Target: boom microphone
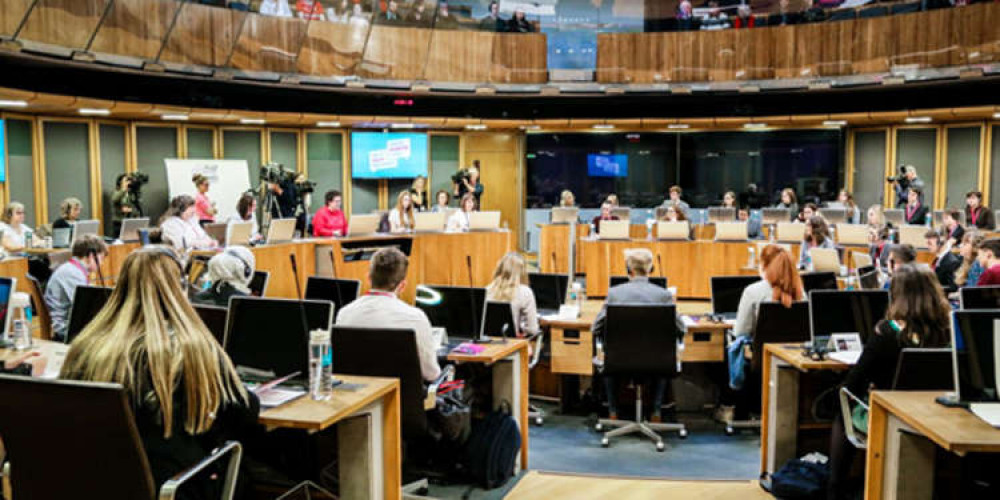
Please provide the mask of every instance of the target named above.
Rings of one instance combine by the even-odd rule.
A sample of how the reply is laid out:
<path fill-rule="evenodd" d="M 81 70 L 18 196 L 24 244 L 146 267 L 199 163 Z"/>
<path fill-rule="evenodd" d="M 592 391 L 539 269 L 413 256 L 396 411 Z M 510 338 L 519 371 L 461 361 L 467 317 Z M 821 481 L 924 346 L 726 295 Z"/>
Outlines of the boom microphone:
<path fill-rule="evenodd" d="M 336 291 L 338 303 L 336 304 L 337 308 L 337 313 L 345 304 L 343 298 L 339 279 L 337 278 L 335 257 L 332 249 L 330 254 L 331 266 L 331 272 L 333 276 L 334 282 L 334 286 Z"/>
<path fill-rule="evenodd" d="M 305 309 L 298 273 L 296 257 L 293 253 L 289 255 L 290 260 L 297 292 L 301 323 L 304 335 L 308 338 L 310 332 Z"/>

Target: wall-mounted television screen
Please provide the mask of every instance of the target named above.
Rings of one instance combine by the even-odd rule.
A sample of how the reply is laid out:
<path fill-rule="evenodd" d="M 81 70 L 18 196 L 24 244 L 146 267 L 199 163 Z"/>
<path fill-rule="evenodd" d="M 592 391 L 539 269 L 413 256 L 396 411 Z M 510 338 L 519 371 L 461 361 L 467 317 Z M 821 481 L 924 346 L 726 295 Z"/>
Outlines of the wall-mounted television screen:
<path fill-rule="evenodd" d="M 624 154 L 587 154 L 588 171 L 588 175 L 592 177 L 627 177 L 628 173 L 628 156 Z"/>
<path fill-rule="evenodd" d="M 426 134 L 410 133 L 356 132 L 351 134 L 352 177 L 359 179 L 414 178 L 418 176 L 427 176 L 428 168 L 428 138 Z"/>

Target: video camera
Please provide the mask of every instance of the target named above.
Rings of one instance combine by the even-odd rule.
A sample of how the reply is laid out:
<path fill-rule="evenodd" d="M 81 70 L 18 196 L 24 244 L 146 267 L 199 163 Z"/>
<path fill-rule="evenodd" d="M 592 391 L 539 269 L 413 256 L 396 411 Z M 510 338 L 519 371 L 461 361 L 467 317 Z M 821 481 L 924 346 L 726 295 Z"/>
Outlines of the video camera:
<path fill-rule="evenodd" d="M 294 182 L 298 174 L 293 171 L 287 171 L 282 164 L 272 163 L 261 165 L 259 176 L 261 182 L 264 183 L 282 184 L 288 182 Z"/>
<path fill-rule="evenodd" d="M 127 175 L 126 177 L 129 181 L 129 191 L 134 194 L 136 199 L 141 198 L 141 190 L 143 185 L 149 182 L 149 178 L 148 174 L 137 171 Z"/>
<path fill-rule="evenodd" d="M 905 165 L 899 165 L 897 175 L 888 177 L 885 179 L 890 183 L 897 182 L 901 184 L 908 184 L 909 181 L 906 176 L 907 172 L 910 167 L 904 164 Z"/>
<path fill-rule="evenodd" d="M 451 177 L 452 182 L 455 184 L 461 184 L 465 180 L 470 178 L 470 176 L 467 169 L 460 169 L 454 173 Z"/>

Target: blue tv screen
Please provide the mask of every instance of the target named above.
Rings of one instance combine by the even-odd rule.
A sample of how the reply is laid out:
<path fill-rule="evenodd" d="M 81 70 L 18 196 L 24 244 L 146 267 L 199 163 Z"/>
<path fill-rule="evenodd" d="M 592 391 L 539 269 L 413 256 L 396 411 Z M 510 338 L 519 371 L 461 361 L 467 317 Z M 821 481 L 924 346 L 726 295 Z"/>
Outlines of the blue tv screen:
<path fill-rule="evenodd" d="M 351 134 L 352 177 L 360 179 L 412 178 L 419 176 L 427 176 L 428 168 L 428 139 L 426 134 L 410 133 L 356 132 Z"/>
<path fill-rule="evenodd" d="M 587 154 L 588 171 L 588 175 L 592 177 L 627 177 L 628 173 L 628 159 L 627 155 L 591 154 Z"/>

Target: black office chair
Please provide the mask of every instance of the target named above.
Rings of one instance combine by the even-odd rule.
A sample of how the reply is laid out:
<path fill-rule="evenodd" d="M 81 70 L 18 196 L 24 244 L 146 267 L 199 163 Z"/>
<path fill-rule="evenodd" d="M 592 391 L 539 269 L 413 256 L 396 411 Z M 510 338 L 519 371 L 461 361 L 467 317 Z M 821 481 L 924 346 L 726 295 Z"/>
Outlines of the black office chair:
<path fill-rule="evenodd" d="M 877 6 L 863 9 L 858 12 L 858 17 L 861 19 L 880 17 L 885 16 L 889 14 L 889 9 L 884 6 Z"/>
<path fill-rule="evenodd" d="M 776 302 L 763 302 L 758 307 L 757 319 L 752 330 L 750 371 L 744 385 L 744 391 L 750 391 L 751 395 L 760 390 L 763 376 L 762 367 L 765 343 L 796 343 L 810 340 L 810 322 L 808 301 L 794 302 L 790 308 Z M 736 429 L 760 428 L 760 420 L 753 418 L 746 420 L 737 420 L 731 419 L 723 422 L 726 426 L 725 432 L 728 436 L 734 434 Z M 761 399 L 752 397 L 747 399 L 759 403 Z"/>
<path fill-rule="evenodd" d="M 434 407 L 438 386 L 453 376 L 454 367 L 450 365 L 442 369 L 441 375 L 429 385 L 425 385 L 421 372 L 415 332 L 408 329 L 395 329 L 334 326 L 332 332 L 333 365 L 338 374 L 393 378 L 399 379 L 400 384 L 401 432 L 404 442 L 422 444 L 435 442 L 426 412 Z M 426 478 L 403 486 L 403 494 L 411 494 L 428 488 Z M 411 446 L 410 449 L 432 449 L 433 447 Z"/>
<path fill-rule="evenodd" d="M 253 297 L 265 297 L 266 292 L 269 281 L 269 271 L 254 271 L 253 276 L 248 286 Z"/>
<path fill-rule="evenodd" d="M 677 346 L 678 332 L 675 305 L 608 305 L 606 313 L 606 329 L 604 335 L 604 351 L 603 374 L 632 379 L 647 377 L 673 377 L 678 373 L 677 356 Z M 641 383 L 636 382 L 636 415 L 634 421 L 600 419 L 596 427 L 599 432 L 607 428 L 614 428 L 603 435 L 601 443 L 606 448 L 610 443 L 610 438 L 635 433 L 642 433 L 654 441 L 657 451 L 663 451 L 665 446 L 661 437 L 656 431 L 666 432 L 677 431 L 682 439 L 687 436 L 687 430 L 682 423 L 650 423 L 642 421 L 642 396 Z M 608 398 L 614 398 L 617 394 L 608 394 Z"/>
<path fill-rule="evenodd" d="M 833 11 L 829 17 L 827 21 L 835 21 L 854 20 L 856 17 L 856 11 L 853 9 L 839 9 Z"/>
<path fill-rule="evenodd" d="M 921 2 L 913 2 L 909 3 L 904 3 L 894 4 L 890 6 L 890 11 L 892 15 L 911 13 L 919 12 L 920 10 Z"/>
<path fill-rule="evenodd" d="M 173 499 L 182 485 L 209 467 L 226 467 L 225 476 L 220 471 L 222 500 L 232 500 L 243 449 L 238 442 L 229 441 L 196 464 L 165 482 L 157 493 L 150 467 L 123 387 L 118 384 L 45 380 L 13 376 L 0 376 L 0 430 L 7 453 L 4 476 L 10 478 L 14 499 L 77 498 L 84 492 L 91 497 L 109 500 L 155 499 L 164 500 Z M 70 465 L 48 474 L 57 463 Z"/>

